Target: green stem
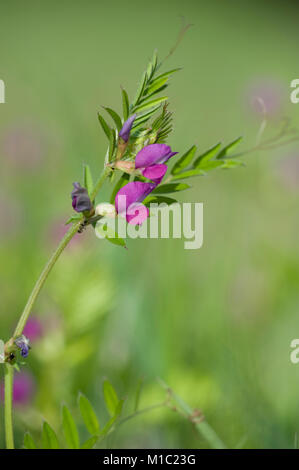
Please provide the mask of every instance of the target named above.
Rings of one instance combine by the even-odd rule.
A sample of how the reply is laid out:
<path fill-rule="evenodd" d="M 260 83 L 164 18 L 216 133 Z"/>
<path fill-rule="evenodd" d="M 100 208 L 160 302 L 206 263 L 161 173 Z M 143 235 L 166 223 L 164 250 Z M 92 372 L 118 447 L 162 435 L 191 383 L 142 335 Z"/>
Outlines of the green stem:
<path fill-rule="evenodd" d="M 82 220 L 73 224 L 71 227 L 62 239 L 54 252 L 45 266 L 32 291 L 16 327 L 13 337 L 17 337 L 21 335 L 31 312 L 34 304 L 40 292 L 52 269 L 68 244 L 77 232 L 82 222 Z M 13 367 L 9 364 L 5 364 L 4 410 L 6 446 L 9 450 L 14 448 L 12 414 L 13 379 Z M 110 168 L 105 168 L 97 181 L 91 196 L 91 200 L 94 201 L 96 196 L 110 171 Z"/>
<path fill-rule="evenodd" d="M 77 233 L 81 223 L 81 220 L 72 225 L 71 227 L 62 239 L 54 252 L 44 268 L 33 289 L 26 304 L 22 314 L 19 320 L 14 333 L 14 337 L 17 337 L 21 335 L 31 312 L 34 304 L 48 276 L 59 257 L 70 241 L 76 233 Z"/>
<path fill-rule="evenodd" d="M 198 421 L 194 420 L 194 410 L 186 403 L 175 393 L 173 391 L 167 384 L 160 379 L 158 379 L 159 382 L 169 395 L 176 403 L 181 412 L 193 423 L 196 429 L 205 439 L 209 444 L 212 449 L 224 449 L 227 447 L 222 440 L 218 436 L 212 427 L 203 419 L 202 421 L 198 420 Z"/>
<path fill-rule="evenodd" d="M 106 178 L 111 171 L 112 171 L 111 168 L 107 167 L 105 167 L 98 180 L 95 185 L 91 195 L 90 196 L 91 201 L 94 202 L 95 198 L 103 184 Z"/>
<path fill-rule="evenodd" d="M 13 367 L 9 364 L 5 364 L 4 390 L 5 396 L 4 412 L 5 418 L 5 425 L 6 447 L 8 449 L 14 449 L 13 425 L 12 424 L 12 408 L 13 386 L 13 371 L 14 373 Z"/>

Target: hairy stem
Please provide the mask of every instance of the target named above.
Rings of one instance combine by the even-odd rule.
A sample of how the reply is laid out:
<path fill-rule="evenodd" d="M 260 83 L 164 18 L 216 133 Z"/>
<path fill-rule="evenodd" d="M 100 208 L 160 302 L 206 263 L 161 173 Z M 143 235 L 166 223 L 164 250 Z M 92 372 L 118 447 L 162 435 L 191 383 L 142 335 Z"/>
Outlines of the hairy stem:
<path fill-rule="evenodd" d="M 45 266 L 32 291 L 27 302 L 15 329 L 13 338 L 17 337 L 21 335 L 37 298 L 53 267 L 68 244 L 77 232 L 82 222 L 80 220 L 73 224 L 61 240 L 56 249 Z M 5 364 L 5 376 L 4 399 L 5 403 L 4 408 L 5 430 L 6 440 L 6 447 L 9 449 L 14 448 L 12 413 L 13 376 L 13 367 L 9 364 Z M 96 183 L 90 199 L 93 201 L 103 184 L 110 170 L 109 168 L 105 168 Z"/>
<path fill-rule="evenodd" d="M 13 386 L 13 367 L 9 364 L 5 364 L 4 390 L 5 396 L 4 412 L 5 418 L 5 425 L 6 449 L 14 449 L 13 425 L 12 424 L 12 408 Z"/>

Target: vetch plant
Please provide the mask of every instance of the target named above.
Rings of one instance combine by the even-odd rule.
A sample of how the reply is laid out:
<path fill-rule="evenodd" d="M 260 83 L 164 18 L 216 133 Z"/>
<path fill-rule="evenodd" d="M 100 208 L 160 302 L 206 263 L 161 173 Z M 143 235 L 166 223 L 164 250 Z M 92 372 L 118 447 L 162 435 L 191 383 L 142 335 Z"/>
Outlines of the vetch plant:
<path fill-rule="evenodd" d="M 5 367 L 4 406 L 6 444 L 7 448 L 14 448 L 13 424 L 12 420 L 14 368 L 19 368 L 30 352 L 30 342 L 24 331 L 37 298 L 52 269 L 68 244 L 77 233 L 82 233 L 88 228 L 95 231 L 101 230 L 106 240 L 121 247 L 126 247 L 125 241 L 115 233 L 110 232 L 106 223 L 102 223 L 107 218 L 123 217 L 127 224 L 141 226 L 150 215 L 150 202 L 163 203 L 169 205 L 178 201 L 168 194 L 178 195 L 182 191 L 190 188 L 189 180 L 194 177 L 203 176 L 215 168 L 230 169 L 244 164 L 237 157 L 245 153 L 234 154 L 233 151 L 241 141 L 239 137 L 223 147 L 218 143 L 199 155 L 194 144 L 181 156 L 167 144 L 168 137 L 173 128 L 173 115 L 169 108 L 168 97 L 164 94 L 169 84 L 170 79 L 179 69 L 160 71 L 164 62 L 160 62 L 155 52 L 143 75 L 135 97 L 132 101 L 125 90 L 121 89 L 122 103 L 122 117 L 110 107 L 103 108 L 107 115 L 98 114 L 99 123 L 108 141 L 108 146 L 101 175 L 93 176 L 88 165 L 84 165 L 84 174 L 82 183 L 74 181 L 71 193 L 71 203 L 74 211 L 67 223 L 70 227 L 45 266 L 35 284 L 11 338 L 6 342 L 4 354 Z M 69 436 L 65 439 L 74 447 L 78 447 L 78 440 L 73 431 L 74 427 L 67 408 L 63 410 L 64 428 L 69 429 Z M 43 440 L 54 447 L 58 444 L 48 424 L 44 424 Z M 271 145 L 279 143 L 279 138 L 286 136 L 285 131 L 272 140 L 257 144 L 252 150 L 271 148 Z M 111 196 L 109 204 L 100 199 L 100 191 L 105 182 L 111 186 Z M 87 401 L 80 397 L 81 407 L 86 416 Z M 33 447 L 32 440 L 26 436 L 26 447 Z M 118 417 L 119 413 L 114 410 L 114 416 Z M 208 433 L 214 437 L 213 432 L 209 429 Z M 174 162 L 170 172 L 168 166 Z"/>

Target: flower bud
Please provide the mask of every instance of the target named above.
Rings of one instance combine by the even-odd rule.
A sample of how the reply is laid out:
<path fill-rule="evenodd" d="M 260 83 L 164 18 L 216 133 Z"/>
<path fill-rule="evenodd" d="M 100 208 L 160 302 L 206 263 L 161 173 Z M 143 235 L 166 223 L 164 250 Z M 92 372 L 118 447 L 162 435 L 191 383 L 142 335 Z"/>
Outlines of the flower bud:
<path fill-rule="evenodd" d="M 77 212 L 89 212 L 93 210 L 93 206 L 88 194 L 87 190 L 85 188 L 81 187 L 80 183 L 76 182 L 74 183 L 73 184 L 74 188 L 71 194 L 72 200 L 72 205 L 73 209 Z"/>
<path fill-rule="evenodd" d="M 123 141 L 127 143 L 129 139 L 132 126 L 134 121 L 136 117 L 136 114 L 134 114 L 125 121 L 123 125 L 121 130 L 119 132 L 119 136 Z"/>
<path fill-rule="evenodd" d="M 116 211 L 115 206 L 109 203 L 101 203 L 96 206 L 95 211 L 96 215 L 99 215 L 110 218 L 115 218 L 116 216 Z"/>
<path fill-rule="evenodd" d="M 14 341 L 15 345 L 21 350 L 21 354 L 23 358 L 26 358 L 28 356 L 30 347 L 29 343 L 29 339 L 24 335 L 20 335 L 22 336 L 16 338 Z"/>
<path fill-rule="evenodd" d="M 126 150 L 128 143 L 133 123 L 136 117 L 136 114 L 134 114 L 125 121 L 123 125 L 121 130 L 119 132 L 118 137 L 118 145 L 116 157 L 116 160 L 120 160 L 124 154 Z"/>
<path fill-rule="evenodd" d="M 114 168 L 118 169 L 126 173 L 131 174 L 134 170 L 135 172 L 135 164 L 133 161 L 129 161 L 119 160 L 114 163 Z"/>

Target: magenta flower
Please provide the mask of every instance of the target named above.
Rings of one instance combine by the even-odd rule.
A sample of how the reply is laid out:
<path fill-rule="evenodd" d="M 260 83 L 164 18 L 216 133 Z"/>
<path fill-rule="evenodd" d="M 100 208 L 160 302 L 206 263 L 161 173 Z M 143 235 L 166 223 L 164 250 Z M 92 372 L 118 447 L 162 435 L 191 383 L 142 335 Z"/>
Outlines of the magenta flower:
<path fill-rule="evenodd" d="M 136 181 L 128 183 L 119 190 L 115 198 L 115 205 L 117 213 L 126 217 L 127 222 L 134 225 L 138 225 L 142 224 L 149 214 L 149 209 L 140 203 L 160 184 L 167 170 L 166 162 L 178 152 L 171 152 L 171 147 L 164 144 L 152 144 L 145 147 L 136 155 L 135 164 L 135 169 L 139 169 L 143 176 L 153 181 L 153 183 L 148 183 Z"/>
<path fill-rule="evenodd" d="M 134 114 L 125 121 L 122 128 L 119 132 L 119 137 L 121 137 L 122 138 L 124 142 L 128 142 L 130 135 L 131 129 L 134 121 L 136 117 L 136 114 Z"/>
<path fill-rule="evenodd" d="M 122 187 L 118 192 L 115 198 L 115 205 L 117 213 L 121 215 L 126 217 L 127 222 L 133 225 L 138 225 L 142 224 L 149 214 L 148 208 L 141 203 L 153 190 L 157 185 L 154 183 L 148 183 L 138 181 L 134 182 L 131 182 Z"/>
<path fill-rule="evenodd" d="M 15 405 L 28 405 L 32 398 L 34 393 L 35 387 L 34 381 L 32 375 L 27 372 L 21 372 L 15 375 L 13 387 L 13 401 Z M 0 386 L 0 395 L 2 402 L 4 399 L 4 386 L 2 383 Z"/>
<path fill-rule="evenodd" d="M 177 154 L 177 152 L 172 152 L 171 147 L 165 144 L 152 144 L 145 147 L 136 155 L 135 164 L 135 169 L 140 169 L 143 176 L 153 181 L 157 184 L 160 184 L 167 170 L 167 165 L 164 164 L 173 156 Z"/>
<path fill-rule="evenodd" d="M 29 338 L 30 342 L 33 342 L 37 340 L 42 336 L 43 330 L 42 325 L 40 321 L 37 317 L 33 317 L 29 318 L 24 328 L 23 333 L 25 336 Z"/>

